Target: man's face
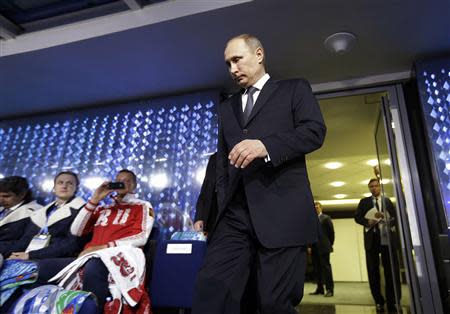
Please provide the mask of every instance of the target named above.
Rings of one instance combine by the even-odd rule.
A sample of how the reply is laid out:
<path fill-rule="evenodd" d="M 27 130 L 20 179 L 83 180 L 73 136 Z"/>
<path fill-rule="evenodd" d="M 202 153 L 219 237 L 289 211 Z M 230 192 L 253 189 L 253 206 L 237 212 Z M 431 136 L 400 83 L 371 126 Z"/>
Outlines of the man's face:
<path fill-rule="evenodd" d="M 368 186 L 370 191 L 373 196 L 378 197 L 380 195 L 380 191 L 381 191 L 380 185 L 378 181 L 372 181 Z"/>
<path fill-rule="evenodd" d="M 73 197 L 76 191 L 77 187 L 77 181 L 75 177 L 71 175 L 67 174 L 61 174 L 55 179 L 54 192 L 55 196 L 60 199 L 66 201 Z"/>
<path fill-rule="evenodd" d="M 322 211 L 321 204 L 319 203 L 315 203 L 316 214 L 317 212 L 318 216 Z"/>
<path fill-rule="evenodd" d="M 263 64 L 264 54 L 261 48 L 254 50 L 246 44 L 245 39 L 236 38 L 229 41 L 225 49 L 224 58 L 233 79 L 240 87 L 247 88 L 253 85 L 265 72 Z"/>
<path fill-rule="evenodd" d="M 124 183 L 125 187 L 124 189 L 119 189 L 115 191 L 117 191 L 119 195 L 124 195 L 128 193 L 132 193 L 136 187 L 136 185 L 131 174 L 126 172 L 121 172 L 117 174 L 116 179 L 117 182 L 121 182 Z"/>
<path fill-rule="evenodd" d="M 6 208 L 10 208 L 20 203 L 23 199 L 25 195 L 26 194 L 20 195 L 18 195 L 12 192 L 0 192 L 0 206 L 2 206 Z"/>

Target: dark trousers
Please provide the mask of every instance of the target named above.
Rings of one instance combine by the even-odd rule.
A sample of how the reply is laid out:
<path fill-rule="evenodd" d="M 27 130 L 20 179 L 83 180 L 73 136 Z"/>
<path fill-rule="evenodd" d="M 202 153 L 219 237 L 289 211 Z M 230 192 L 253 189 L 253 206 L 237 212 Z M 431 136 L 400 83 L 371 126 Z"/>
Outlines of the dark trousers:
<path fill-rule="evenodd" d="M 38 260 L 37 262 L 39 267 L 38 275 L 37 284 L 40 285 L 48 284 L 48 280 L 54 276 L 65 267 L 75 260 L 76 258 L 71 257 L 67 258 L 54 258 Z"/>
<path fill-rule="evenodd" d="M 312 260 L 315 274 L 317 282 L 317 291 L 322 292 L 324 291 L 323 285 L 325 284 L 326 291 L 334 291 L 334 283 L 332 274 L 332 270 L 330 262 L 330 252 L 324 253 L 320 253 L 317 249 L 313 247 L 312 252 Z"/>
<path fill-rule="evenodd" d="M 203 265 L 197 277 L 194 295 L 192 314 L 221 314 L 225 313 L 240 314 L 246 306 L 241 302 L 250 274 L 253 274 L 257 307 L 257 313 L 269 314 L 297 313 L 294 308 L 301 300 L 303 293 L 303 288 L 306 259 L 305 247 L 301 246 L 296 247 L 269 249 L 262 246 L 257 239 L 246 204 L 242 201 L 232 203 L 227 209 L 225 214 L 219 221 L 210 241 Z"/>
<path fill-rule="evenodd" d="M 385 305 L 385 300 L 381 292 L 380 275 L 380 254 L 384 272 L 385 284 L 385 291 L 386 301 L 388 308 L 393 308 L 396 303 L 395 298 L 395 292 L 396 290 L 399 300 L 401 296 L 401 291 L 398 260 L 396 251 L 394 248 L 392 264 L 389 254 L 389 250 L 388 246 L 373 243 L 371 250 L 366 250 L 366 262 L 368 273 L 369 283 L 371 292 L 376 304 Z"/>

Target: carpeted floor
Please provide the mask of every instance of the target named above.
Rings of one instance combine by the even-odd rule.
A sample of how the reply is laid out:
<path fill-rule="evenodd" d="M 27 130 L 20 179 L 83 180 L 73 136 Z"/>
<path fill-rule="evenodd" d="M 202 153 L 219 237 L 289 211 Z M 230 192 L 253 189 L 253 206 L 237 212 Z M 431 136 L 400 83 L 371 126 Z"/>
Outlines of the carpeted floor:
<path fill-rule="evenodd" d="M 368 283 L 354 282 L 335 282 L 334 297 L 325 297 L 322 295 L 309 295 L 309 293 L 314 291 L 316 287 L 315 283 L 306 282 L 304 290 L 304 296 L 301 304 L 324 304 L 347 305 L 362 305 L 373 306 L 374 302 L 370 292 Z M 402 285 L 402 294 L 401 303 L 402 307 L 408 307 L 410 302 L 408 288 L 406 285 Z"/>
<path fill-rule="evenodd" d="M 299 314 L 378 314 L 374 306 L 362 305 L 343 305 L 321 304 L 303 304 L 299 306 L 298 305 L 297 310 Z M 410 314 L 408 307 L 403 307 L 401 314 Z M 385 314 L 389 314 L 387 311 Z"/>

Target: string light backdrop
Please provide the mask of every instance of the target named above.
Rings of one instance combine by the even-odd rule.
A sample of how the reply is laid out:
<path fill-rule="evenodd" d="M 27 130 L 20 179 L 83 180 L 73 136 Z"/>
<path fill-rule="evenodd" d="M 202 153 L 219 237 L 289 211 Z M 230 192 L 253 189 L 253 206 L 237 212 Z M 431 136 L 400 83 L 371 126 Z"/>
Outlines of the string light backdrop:
<path fill-rule="evenodd" d="M 78 195 L 88 200 L 95 188 L 105 180 L 112 180 L 119 169 L 127 168 L 135 172 L 138 178 L 137 192 L 139 197 L 149 201 L 153 204 L 162 233 L 166 238 L 176 231 L 190 229 L 195 212 L 195 207 L 209 156 L 216 150 L 217 140 L 217 120 L 215 107 L 220 95 L 216 92 L 206 92 L 123 105 L 77 111 L 70 113 L 37 116 L 32 118 L 4 121 L 0 125 L 0 176 L 20 175 L 28 179 L 34 194 L 41 203 L 45 204 L 53 200 L 52 192 L 54 175 L 62 170 L 70 170 L 79 174 L 81 182 Z"/>
<path fill-rule="evenodd" d="M 419 63 L 417 67 L 417 77 L 421 101 L 424 110 L 426 127 L 432 150 L 432 157 L 434 161 L 435 170 L 439 181 L 440 189 L 443 203 L 446 210 L 448 224 L 450 227 L 450 58 L 440 60 L 436 60 Z"/>

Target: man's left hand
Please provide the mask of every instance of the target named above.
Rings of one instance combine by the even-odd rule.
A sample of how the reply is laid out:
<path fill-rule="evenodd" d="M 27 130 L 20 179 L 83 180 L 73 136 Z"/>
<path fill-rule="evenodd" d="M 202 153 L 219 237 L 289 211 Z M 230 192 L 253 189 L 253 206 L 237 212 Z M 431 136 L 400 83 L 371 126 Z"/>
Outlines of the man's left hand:
<path fill-rule="evenodd" d="M 233 165 L 237 168 L 244 168 L 250 164 L 254 159 L 259 158 L 263 158 L 267 157 L 268 153 L 263 143 L 259 140 L 251 140 L 247 139 L 242 141 L 234 146 L 230 153 L 228 157 L 231 165 Z"/>
<path fill-rule="evenodd" d="M 13 259 L 28 260 L 29 258 L 29 254 L 25 252 L 13 252 L 8 259 Z"/>

